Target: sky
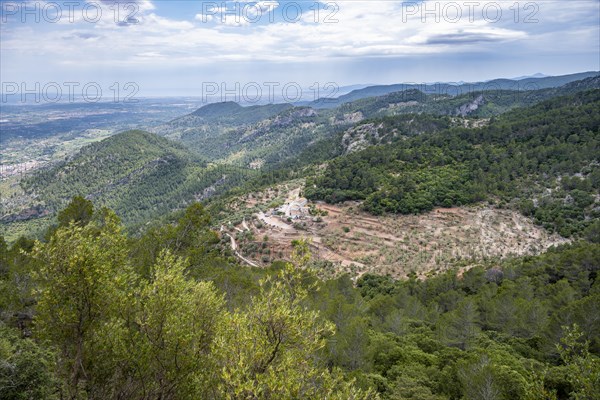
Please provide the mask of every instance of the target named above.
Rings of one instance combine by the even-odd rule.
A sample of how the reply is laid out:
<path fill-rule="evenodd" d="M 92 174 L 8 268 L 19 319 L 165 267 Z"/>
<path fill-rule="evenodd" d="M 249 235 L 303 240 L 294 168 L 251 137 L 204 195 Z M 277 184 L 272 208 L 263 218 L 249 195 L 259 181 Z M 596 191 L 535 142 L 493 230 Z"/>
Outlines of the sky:
<path fill-rule="evenodd" d="M 599 0 L 485 1 L 283 1 L 236 2 L 189 0 L 2 1 L 0 9 L 0 75 L 3 93 L 20 89 L 79 94 L 100 89 L 103 96 L 199 96 L 212 92 L 279 94 L 286 91 L 290 97 L 300 88 L 304 96 L 333 95 L 336 90 L 347 85 L 438 82 L 479 81 L 502 77 L 508 78 L 538 73 L 556 75 L 600 69 L 600 4 Z"/>

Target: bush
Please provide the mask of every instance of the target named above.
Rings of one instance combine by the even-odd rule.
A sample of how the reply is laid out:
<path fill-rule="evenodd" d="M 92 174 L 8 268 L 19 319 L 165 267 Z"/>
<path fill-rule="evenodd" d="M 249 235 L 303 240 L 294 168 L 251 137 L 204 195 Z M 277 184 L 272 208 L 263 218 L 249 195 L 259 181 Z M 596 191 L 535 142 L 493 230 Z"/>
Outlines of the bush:
<path fill-rule="evenodd" d="M 53 353 L 48 350 L 40 348 L 36 343 L 29 339 L 21 339 L 17 331 L 9 328 L 0 323 L 0 398 L 8 400 L 15 399 L 55 399 L 56 384 L 52 372 Z"/>

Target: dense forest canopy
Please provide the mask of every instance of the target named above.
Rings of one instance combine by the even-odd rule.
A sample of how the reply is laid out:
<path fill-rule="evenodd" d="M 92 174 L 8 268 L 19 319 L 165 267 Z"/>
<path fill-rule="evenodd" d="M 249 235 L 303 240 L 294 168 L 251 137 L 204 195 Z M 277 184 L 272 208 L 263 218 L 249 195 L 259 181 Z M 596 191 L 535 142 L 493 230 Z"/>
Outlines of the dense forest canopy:
<path fill-rule="evenodd" d="M 10 246 L 0 239 L 0 318 L 0 398 L 176 399 L 321 398 L 356 399 L 598 399 L 600 383 L 600 295 L 597 278 L 600 267 L 600 245 L 583 241 L 557 248 L 541 256 L 486 263 L 464 271 L 452 270 L 421 282 L 413 276 L 400 282 L 384 276 L 364 275 L 354 285 L 347 275 L 327 280 L 318 279 L 320 264 L 311 260 L 307 242 L 297 241 L 292 263 L 277 262 L 267 269 L 241 267 L 210 229 L 210 217 L 199 203 L 190 206 L 177 223 L 154 228 L 139 238 L 128 237 L 115 213 L 105 208 L 96 209 L 90 202 L 78 197 L 60 214 L 59 225 L 49 231 L 45 242 L 20 239 Z"/>
<path fill-rule="evenodd" d="M 588 182 L 566 184 L 579 186 L 576 191 L 557 189 L 565 174 L 550 176 L 550 182 L 544 183 L 546 171 L 534 165 L 507 175 L 505 171 L 513 162 L 522 163 L 528 153 L 557 144 L 532 142 L 487 142 L 498 129 L 510 136 L 503 120 L 512 115 L 520 121 L 507 121 L 514 126 L 535 121 L 535 114 L 545 114 L 549 111 L 534 105 L 563 101 L 563 109 L 570 107 L 564 99 L 582 97 L 584 92 L 600 87 L 600 77 L 596 75 L 560 86 L 533 90 L 508 90 L 492 87 L 453 96 L 447 93 L 422 92 L 415 88 L 373 97 L 362 97 L 330 109 L 321 109 L 285 104 L 256 105 L 244 107 L 232 102 L 209 104 L 192 113 L 151 129 L 154 134 L 137 130 L 123 132 L 91 145 L 59 162 L 26 176 L 18 182 L 5 182 L 2 189 L 8 191 L 2 203 L 5 209 L 0 222 L 7 230 L 6 235 L 11 242 L 22 235 L 41 234 L 55 215 L 73 196 L 80 195 L 115 210 L 130 232 L 138 232 L 173 211 L 180 211 L 192 201 L 215 204 L 228 195 L 255 189 L 258 184 L 274 183 L 300 176 L 318 179 L 320 165 L 338 157 L 341 163 L 362 164 L 373 146 L 383 146 L 386 159 L 406 156 L 388 148 L 400 149 L 402 140 L 409 139 L 404 147 L 421 147 L 426 157 L 426 146 L 447 153 L 446 160 L 431 160 L 443 180 L 452 175 L 451 183 L 436 182 L 430 174 L 418 172 L 413 166 L 369 168 L 351 176 L 345 171 L 340 177 L 342 187 L 327 186 L 327 173 L 318 190 L 307 192 L 311 198 L 336 202 L 345 199 L 368 200 L 365 209 L 377 214 L 385 212 L 415 213 L 425 211 L 436 205 L 462 204 L 489 199 L 521 209 L 528 216 L 534 211 L 537 222 L 566 236 L 578 235 L 587 228 L 593 206 L 585 206 L 593 194 Z M 568 152 L 590 146 L 596 132 L 592 128 L 577 140 L 579 132 L 557 151 Z M 564 120 L 548 122 L 558 129 L 577 115 L 563 115 Z M 428 184 L 431 189 L 407 196 L 404 191 Z M 559 199 L 575 205 L 563 214 Z M 452 148 L 448 148 L 450 140 L 430 139 L 436 135 L 452 136 Z M 589 179 L 593 163 L 585 170 L 575 172 L 575 176 L 586 175 Z M 471 130 L 485 133 L 480 139 L 466 133 Z M 547 160 L 546 164 L 565 163 L 563 158 Z M 549 199 L 539 195 L 547 189 L 553 191 Z M 507 157 L 500 154 L 507 149 L 513 152 Z M 511 180 L 499 187 L 498 180 Z M 525 173 L 530 182 L 523 183 Z M 361 156 L 352 154 L 366 150 Z M 545 155 L 536 153 L 539 160 Z"/>

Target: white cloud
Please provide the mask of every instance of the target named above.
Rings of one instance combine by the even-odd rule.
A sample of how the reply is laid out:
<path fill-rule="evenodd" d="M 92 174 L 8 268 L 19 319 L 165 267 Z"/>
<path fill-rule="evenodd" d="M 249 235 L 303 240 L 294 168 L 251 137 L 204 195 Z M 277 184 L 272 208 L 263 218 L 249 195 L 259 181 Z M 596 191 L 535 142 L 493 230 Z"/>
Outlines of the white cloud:
<path fill-rule="evenodd" d="M 567 48 L 589 48 L 598 32 L 597 28 L 587 27 L 585 41 L 581 41 L 577 34 L 571 35 L 556 31 L 545 22 L 549 12 L 557 10 L 552 2 L 540 3 L 539 24 L 514 23 L 510 13 L 498 22 L 485 21 L 480 11 L 471 22 L 466 16 L 455 22 L 442 18 L 439 22 L 423 20 L 421 13 L 407 15 L 407 10 L 400 2 L 386 1 L 338 1 L 339 9 L 333 16 L 333 8 L 319 11 L 317 24 L 313 10 L 306 10 L 298 23 L 287 23 L 280 18 L 283 6 L 276 1 L 243 2 L 257 6 L 248 9 L 269 11 L 279 16 L 273 24 L 263 17 L 257 25 L 231 13 L 218 9 L 208 14 L 195 14 L 192 20 L 181 20 L 159 16 L 152 1 L 139 0 L 135 3 L 139 8 L 135 14 L 136 23 L 117 24 L 108 16 L 93 24 L 80 20 L 67 26 L 3 26 L 2 52 L 38 52 L 43 48 L 44 56 L 62 62 L 77 60 L 80 64 L 135 65 L 163 63 L 167 65 L 198 65 L 226 60 L 232 61 L 306 62 L 348 57 L 396 57 L 484 50 L 491 44 L 518 43 L 524 46 L 538 46 L 568 38 Z M 575 2 L 576 6 L 569 12 L 576 16 L 597 12 L 591 2 Z M 95 40 L 93 46 L 86 46 L 72 39 L 76 37 Z M 110 16 L 109 0 L 101 3 Z M 327 16 L 336 19 L 338 23 L 324 23 Z M 44 28 L 43 36 L 36 31 Z M 433 9 L 433 2 L 429 1 L 429 9 Z M 549 20 L 554 21 L 554 13 Z"/>
<path fill-rule="evenodd" d="M 199 13 L 195 15 L 194 19 L 203 23 L 210 22 L 212 22 L 214 18 L 214 16 L 210 14 L 205 14 Z"/>

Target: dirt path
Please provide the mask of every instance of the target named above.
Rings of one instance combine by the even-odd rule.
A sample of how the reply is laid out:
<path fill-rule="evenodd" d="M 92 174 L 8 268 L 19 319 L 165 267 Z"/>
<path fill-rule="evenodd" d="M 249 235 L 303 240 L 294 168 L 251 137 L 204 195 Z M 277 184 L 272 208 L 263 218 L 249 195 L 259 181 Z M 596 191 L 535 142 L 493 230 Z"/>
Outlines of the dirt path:
<path fill-rule="evenodd" d="M 245 230 L 250 230 L 250 229 L 247 224 L 244 218 L 242 221 L 242 226 L 243 226 Z"/>
<path fill-rule="evenodd" d="M 224 234 L 230 238 L 230 245 L 232 250 L 237 257 L 247 264 L 254 267 L 260 267 L 259 265 L 251 260 L 250 260 L 243 256 L 237 251 L 238 247 L 238 246 L 233 236 L 228 233 L 223 231 L 225 227 L 221 226 L 221 232 L 224 232 Z"/>
<path fill-rule="evenodd" d="M 288 195 L 287 201 L 290 202 L 296 201 L 300 196 L 300 193 L 301 189 L 299 186 L 298 188 L 291 190 Z"/>

